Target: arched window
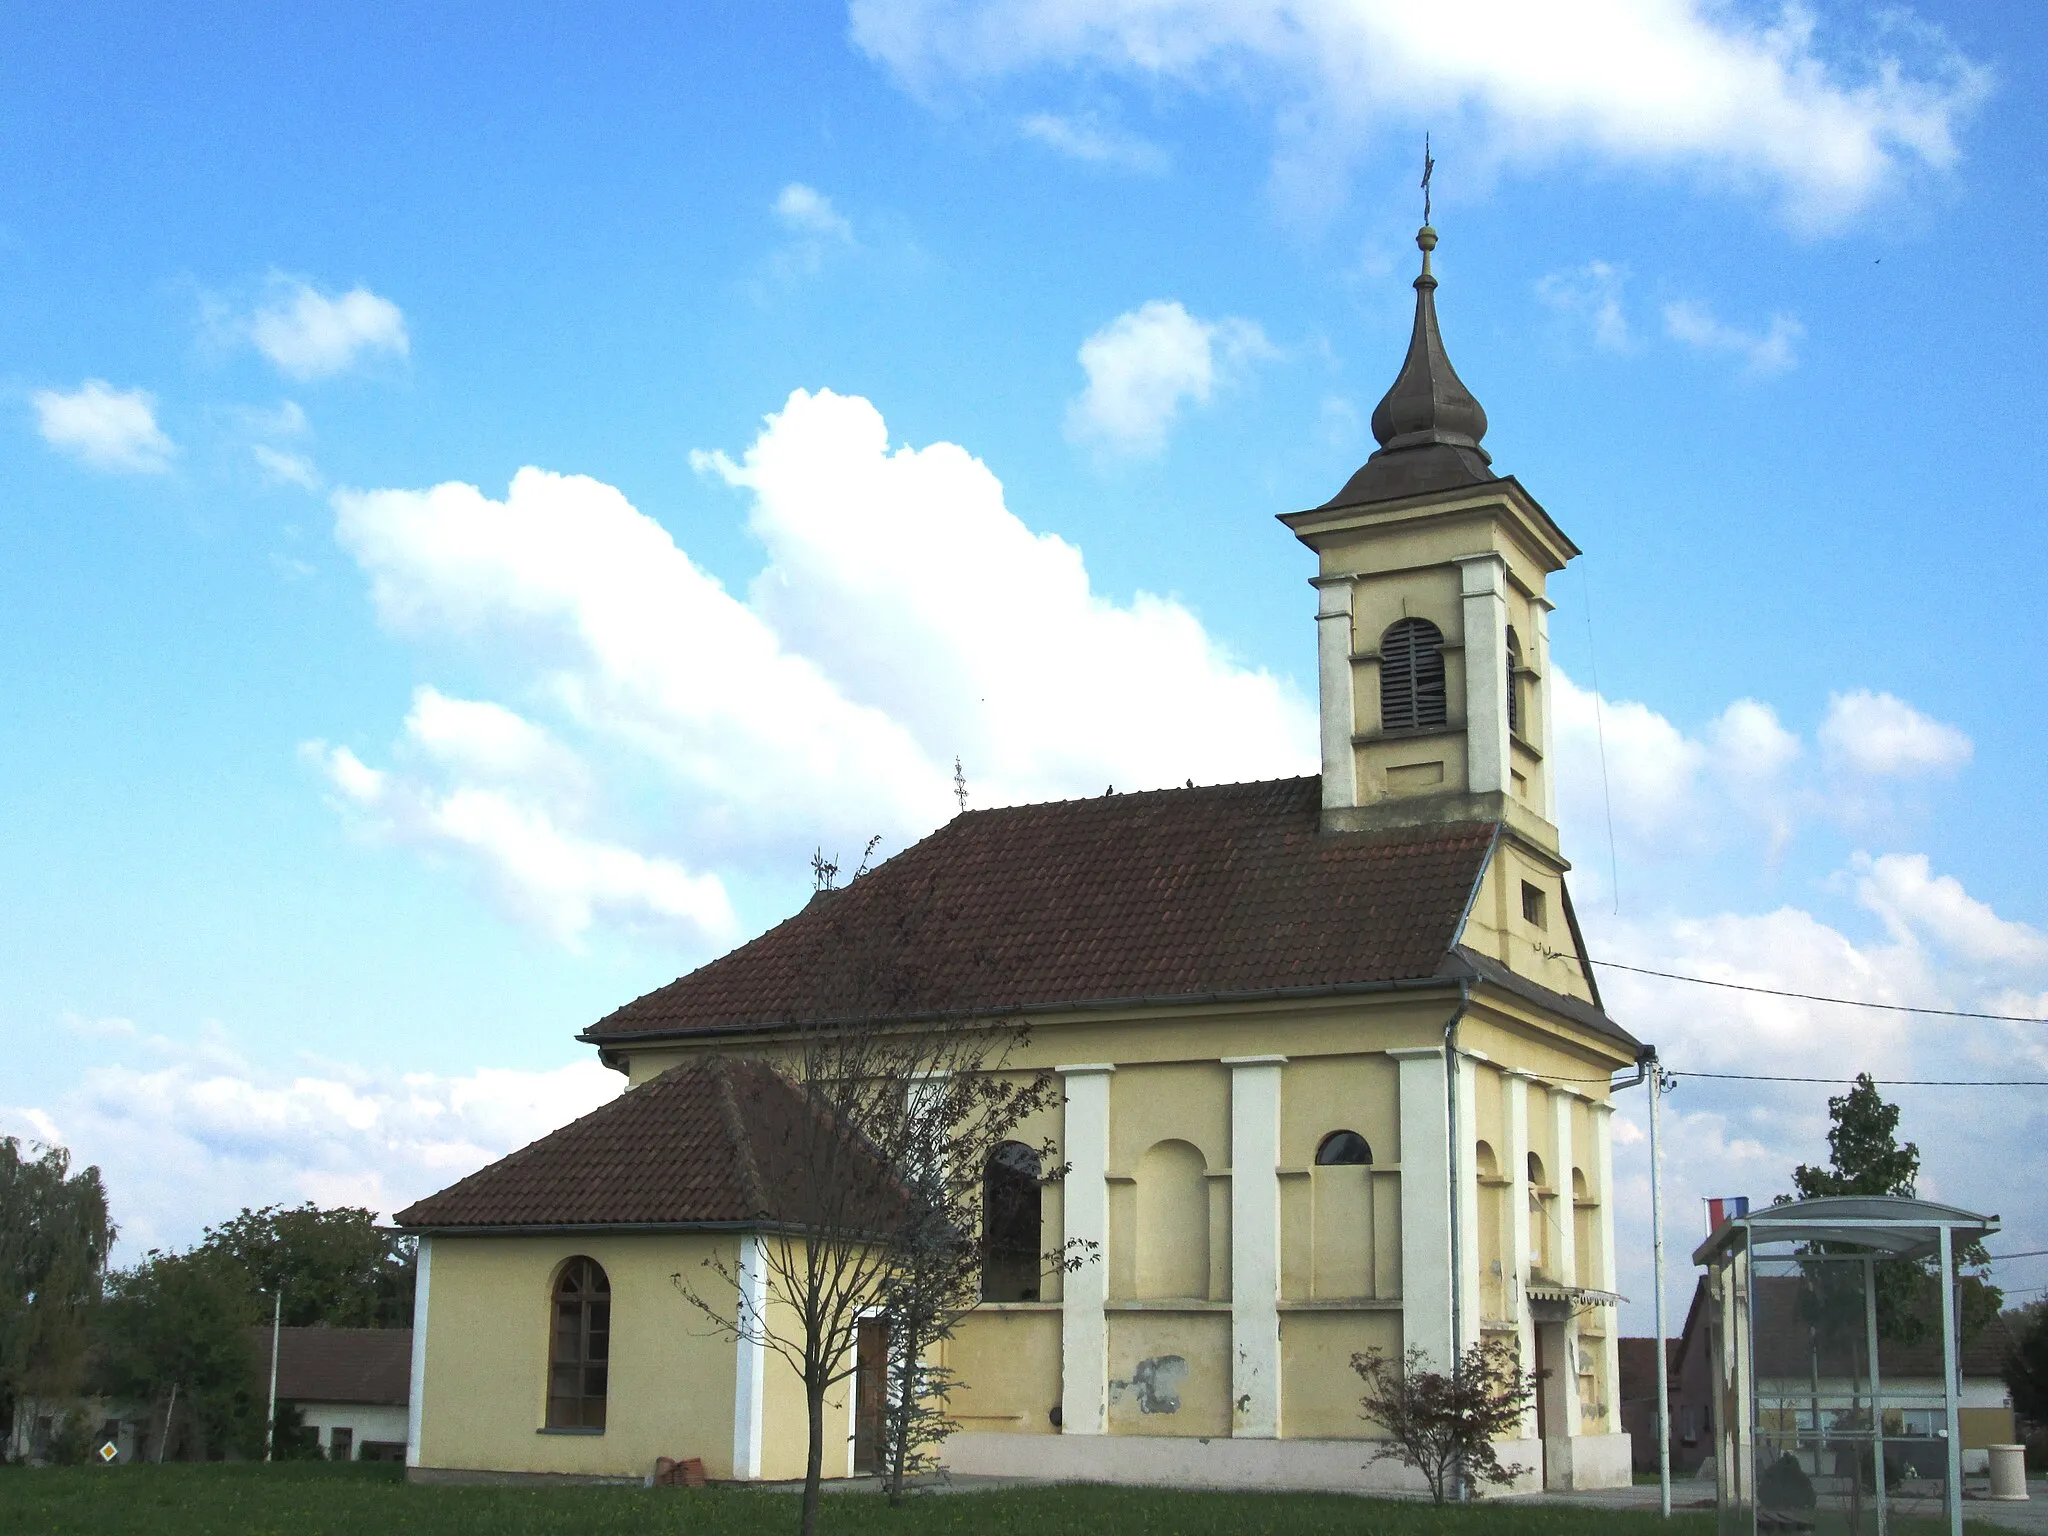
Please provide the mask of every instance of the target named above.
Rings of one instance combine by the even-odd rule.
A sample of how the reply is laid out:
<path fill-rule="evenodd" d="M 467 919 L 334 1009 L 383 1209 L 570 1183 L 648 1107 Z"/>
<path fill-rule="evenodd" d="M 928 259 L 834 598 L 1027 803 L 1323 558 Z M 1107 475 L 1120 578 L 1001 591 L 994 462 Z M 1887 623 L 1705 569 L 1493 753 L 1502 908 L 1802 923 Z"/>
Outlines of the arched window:
<path fill-rule="evenodd" d="M 1508 722 L 1511 734 L 1522 735 L 1522 721 L 1521 698 L 1518 675 L 1521 665 L 1521 654 L 1518 639 L 1511 625 L 1506 632 L 1506 676 L 1505 680 Z"/>
<path fill-rule="evenodd" d="M 1495 1180 L 1499 1178 L 1498 1158 L 1490 1143 L 1484 1140 L 1480 1140 L 1475 1143 L 1475 1155 L 1474 1160 L 1476 1176 L 1483 1180 Z"/>
<path fill-rule="evenodd" d="M 1545 1187 L 1545 1171 L 1540 1156 L 1531 1150 L 1527 1155 L 1526 1163 L 1528 1183 L 1534 1191 Z"/>
<path fill-rule="evenodd" d="M 557 1276 L 552 1299 L 552 1326 L 546 1424 L 549 1429 L 604 1430 L 606 1418 L 610 1297 L 608 1278 L 600 1264 L 580 1255 L 566 1262 Z"/>
<path fill-rule="evenodd" d="M 1042 1187 L 1039 1155 L 1027 1146 L 1005 1141 L 990 1153 L 985 1166 L 983 1186 L 983 1254 L 980 1295 L 984 1301 L 1025 1301 L 1038 1300 L 1041 1270 L 1040 1248 Z"/>
<path fill-rule="evenodd" d="M 1381 728 L 1388 731 L 1440 727 L 1448 722 L 1441 632 L 1433 623 L 1421 618 L 1404 618 L 1391 625 L 1380 639 Z"/>
<path fill-rule="evenodd" d="M 1332 1132 L 1323 1138 L 1316 1152 L 1315 1163 L 1320 1166 L 1357 1165 L 1370 1165 L 1373 1160 L 1371 1149 L 1365 1138 L 1354 1131 L 1346 1129 Z"/>

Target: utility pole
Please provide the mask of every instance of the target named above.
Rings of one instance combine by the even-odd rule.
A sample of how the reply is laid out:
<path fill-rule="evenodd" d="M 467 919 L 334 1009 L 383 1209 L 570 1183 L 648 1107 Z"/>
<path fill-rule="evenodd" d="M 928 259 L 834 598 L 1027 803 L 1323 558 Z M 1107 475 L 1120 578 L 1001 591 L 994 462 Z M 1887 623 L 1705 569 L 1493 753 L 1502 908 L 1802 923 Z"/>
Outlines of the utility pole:
<path fill-rule="evenodd" d="M 266 1428 L 264 1461 L 267 1463 L 273 1460 L 277 1407 L 277 1394 L 282 1292 L 281 1282 L 274 1292 L 273 1334 L 269 1386 L 268 1418 Z"/>
<path fill-rule="evenodd" d="M 1668 1365 L 1666 1350 L 1667 1324 L 1665 1290 L 1660 1138 L 1660 1110 L 1664 1073 L 1654 1049 L 1649 1058 L 1649 1147 L 1651 1182 L 1654 1305 L 1656 1342 L 1655 1347 L 1660 1513 L 1667 1520 L 1671 1514 L 1671 1480 Z"/>
<path fill-rule="evenodd" d="M 160 1436 L 156 1459 L 158 1464 L 162 1464 L 170 1435 L 179 1383 L 174 1381 L 167 1408 L 163 1429 Z"/>

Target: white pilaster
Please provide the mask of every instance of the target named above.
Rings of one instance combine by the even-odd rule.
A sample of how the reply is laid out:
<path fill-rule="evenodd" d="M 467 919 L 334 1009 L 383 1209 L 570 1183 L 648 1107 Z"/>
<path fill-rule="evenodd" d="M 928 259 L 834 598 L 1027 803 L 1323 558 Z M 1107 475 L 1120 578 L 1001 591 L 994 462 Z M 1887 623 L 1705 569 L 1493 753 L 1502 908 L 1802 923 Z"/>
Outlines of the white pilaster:
<path fill-rule="evenodd" d="M 1510 1070 L 1505 1081 L 1505 1172 L 1509 1182 L 1509 1246 L 1510 1316 L 1516 1324 L 1522 1369 L 1533 1369 L 1536 1357 L 1535 1328 L 1526 1293 L 1531 1266 L 1530 1187 L 1528 1177 L 1529 1134 L 1528 1129 L 1528 1073 Z M 1524 1415 L 1523 1436 L 1534 1437 L 1538 1426 L 1533 1399 Z"/>
<path fill-rule="evenodd" d="M 1576 1215 L 1572 1171 L 1574 1164 L 1572 1117 L 1576 1095 L 1569 1090 L 1553 1086 L 1550 1097 L 1554 1118 L 1556 1165 L 1551 1177 L 1557 1193 L 1554 1201 L 1557 1280 L 1566 1285 L 1581 1284 L 1576 1251 Z M 1564 1423 L 1553 1427 L 1553 1434 L 1576 1436 L 1582 1432 L 1581 1403 L 1579 1388 L 1579 1328 L 1576 1313 L 1564 1325 L 1565 1360 L 1559 1363 L 1563 1392 Z"/>
<path fill-rule="evenodd" d="M 1469 789 L 1474 793 L 1507 792 L 1510 786 L 1510 759 L 1506 683 L 1506 564 L 1500 554 L 1489 554 L 1460 558 L 1464 638 L 1465 703 Z"/>
<path fill-rule="evenodd" d="M 1538 732 L 1538 746 L 1543 756 L 1542 781 L 1543 785 L 1542 814 L 1554 826 L 1557 821 L 1557 770 L 1552 745 L 1553 736 L 1550 686 L 1551 674 L 1548 616 L 1553 606 L 1548 600 L 1539 598 L 1533 601 L 1536 631 L 1530 663 L 1537 673 L 1533 699 L 1525 700 L 1525 704 L 1533 703 Z"/>
<path fill-rule="evenodd" d="M 1581 1284 L 1575 1250 L 1576 1228 L 1572 1172 L 1575 1160 L 1573 1141 L 1573 1108 L 1576 1096 L 1568 1090 L 1553 1088 L 1550 1097 L 1554 1120 L 1554 1144 L 1557 1164 L 1551 1176 L 1556 1190 L 1556 1277 L 1562 1284 Z"/>
<path fill-rule="evenodd" d="M 1479 1194 L 1476 1153 L 1477 1133 L 1476 1082 L 1484 1056 L 1461 1052 L 1457 1065 L 1457 1192 L 1460 1238 L 1457 1254 L 1461 1327 L 1460 1348 L 1468 1348 L 1480 1339 L 1482 1307 L 1480 1287 Z"/>
<path fill-rule="evenodd" d="M 1449 1177 L 1449 1120 L 1444 1052 L 1439 1046 L 1388 1051 L 1397 1062 L 1401 1180 L 1401 1222 L 1403 1345 L 1426 1350 L 1435 1370 L 1452 1369 L 1450 1216 L 1452 1195 Z"/>
<path fill-rule="evenodd" d="M 1280 1435 L 1281 1370 L 1278 1304 L 1280 1279 L 1280 1150 L 1281 1072 L 1285 1056 L 1270 1055 L 1223 1059 L 1232 1072 L 1231 1264 L 1233 1437 L 1276 1438 Z"/>
<path fill-rule="evenodd" d="M 1355 730 L 1355 688 L 1352 659 L 1354 579 L 1347 577 L 1316 577 L 1312 584 L 1318 588 L 1318 643 L 1320 690 L 1320 722 L 1323 804 L 1324 810 L 1358 805 L 1354 740 Z"/>
<path fill-rule="evenodd" d="M 765 1319 L 767 1299 L 767 1268 L 759 1234 L 747 1233 L 740 1240 L 737 1280 L 738 1322 L 743 1331 L 736 1344 L 732 1476 L 736 1479 L 757 1479 L 761 1475 L 767 1347 L 758 1330 Z"/>
<path fill-rule="evenodd" d="M 1611 1293 L 1617 1290 L 1618 1276 L 1614 1237 L 1614 1203 L 1612 1197 L 1612 1104 L 1596 1102 L 1592 1107 L 1594 1134 L 1594 1196 L 1600 1201 L 1597 1226 L 1599 1250 L 1594 1285 Z M 1601 1395 L 1608 1407 L 1610 1432 L 1620 1428 L 1620 1388 L 1618 1362 L 1619 1312 L 1611 1307 L 1607 1314 L 1608 1337 L 1602 1366 Z"/>
<path fill-rule="evenodd" d="M 1065 1088 L 1063 1149 L 1068 1170 L 1062 1184 L 1063 1241 L 1093 1243 L 1080 1267 L 1065 1277 L 1062 1295 L 1062 1427 L 1065 1434 L 1102 1434 L 1106 1432 L 1107 1368 L 1107 1331 L 1105 1310 L 1109 1266 L 1108 1171 L 1111 1064 L 1056 1066 Z"/>
<path fill-rule="evenodd" d="M 408 1467 L 420 1467 L 425 1396 L 433 1238 L 424 1235 L 419 1238 L 417 1246 L 414 1314 L 411 1352 L 406 1459 Z"/>

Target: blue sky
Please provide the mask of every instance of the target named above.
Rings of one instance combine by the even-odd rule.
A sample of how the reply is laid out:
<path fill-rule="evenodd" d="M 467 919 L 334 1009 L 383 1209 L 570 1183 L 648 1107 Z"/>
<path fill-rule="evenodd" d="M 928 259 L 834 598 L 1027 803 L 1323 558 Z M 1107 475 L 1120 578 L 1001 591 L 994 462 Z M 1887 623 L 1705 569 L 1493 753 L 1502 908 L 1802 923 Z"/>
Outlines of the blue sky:
<path fill-rule="evenodd" d="M 1310 561 L 1271 516 L 1327 499 L 1372 447 L 1365 423 L 1406 341 L 1421 135 L 1434 134 L 1441 312 L 1452 357 L 1492 416 L 1488 444 L 1588 553 L 1555 587 L 1568 842 L 1595 949 L 1617 959 L 1811 991 L 2035 1015 L 2048 1011 L 2048 923 L 2034 842 L 2048 652 L 2039 642 L 2044 41 L 2035 6 L 1561 5 L 1540 29 L 1512 5 L 867 0 L 845 7 L 452 7 L 237 16 L 16 4 L 0 33 L 0 792 L 9 836 L 0 900 L 0 1123 L 102 1162 L 133 1242 L 181 1242 L 245 1201 L 355 1198 L 390 1209 L 610 1092 L 569 1036 L 589 1021 L 791 911 L 811 849 L 899 848 L 944 819 L 956 753 L 978 804 L 1306 770 L 1313 761 Z M 2043 1032 L 1766 1003 L 1618 978 L 1615 1010 L 1680 1068 L 2048 1077 Z M 1674 1195 L 1775 1192 L 1820 1143 L 1826 1088 L 1694 1083 L 1676 1101 Z M 1902 1090 L 1935 1187 L 2048 1241 L 2036 1099 Z"/>

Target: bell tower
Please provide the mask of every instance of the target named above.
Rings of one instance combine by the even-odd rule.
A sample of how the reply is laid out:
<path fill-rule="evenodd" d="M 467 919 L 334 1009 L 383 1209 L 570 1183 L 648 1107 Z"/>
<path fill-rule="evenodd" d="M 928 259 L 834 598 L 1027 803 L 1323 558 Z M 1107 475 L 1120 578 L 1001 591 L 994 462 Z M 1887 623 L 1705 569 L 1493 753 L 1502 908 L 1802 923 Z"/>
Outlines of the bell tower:
<path fill-rule="evenodd" d="M 1497 474 L 1483 446 L 1487 415 L 1450 365 L 1439 330 L 1431 260 L 1438 234 L 1426 221 L 1416 237 L 1422 256 L 1412 333 L 1403 367 L 1370 419 L 1379 448 L 1327 504 L 1280 518 L 1318 557 L 1322 827 L 1331 832 L 1481 820 L 1502 823 L 1524 846 L 1558 860 L 1549 681 L 1546 580 L 1580 552 L 1518 480 Z"/>

